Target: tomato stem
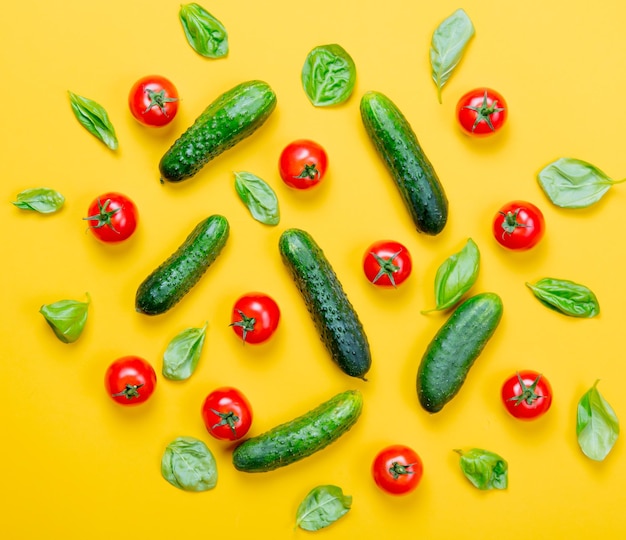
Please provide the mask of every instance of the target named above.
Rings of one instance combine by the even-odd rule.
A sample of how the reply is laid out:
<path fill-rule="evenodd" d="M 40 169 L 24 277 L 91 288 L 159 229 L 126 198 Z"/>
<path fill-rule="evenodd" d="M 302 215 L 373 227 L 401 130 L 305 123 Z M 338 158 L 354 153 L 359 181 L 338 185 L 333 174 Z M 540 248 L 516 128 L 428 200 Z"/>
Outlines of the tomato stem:
<path fill-rule="evenodd" d="M 314 180 L 320 176 L 320 172 L 317 168 L 315 164 L 304 164 L 304 168 L 296 178 L 307 178 L 311 180 Z"/>
<path fill-rule="evenodd" d="M 528 227 L 528 225 L 523 223 L 518 222 L 517 218 L 520 211 L 519 208 L 512 212 L 503 213 L 505 212 L 499 212 L 500 215 L 504 216 L 502 227 L 505 233 L 512 234 L 516 228 L 521 227 Z"/>
<path fill-rule="evenodd" d="M 497 107 L 498 102 L 495 99 L 491 105 L 488 104 L 488 95 L 486 89 L 485 91 L 482 103 L 478 106 L 465 105 L 464 108 L 474 111 L 477 115 L 476 119 L 472 127 L 472 133 L 481 122 L 487 123 L 491 131 L 496 131 L 491 121 L 491 115 L 497 112 L 501 112 L 505 110 L 503 107 Z"/>
<path fill-rule="evenodd" d="M 90 225 L 90 227 L 95 229 L 100 228 L 107 226 L 114 232 L 119 234 L 119 231 L 115 229 L 113 225 L 111 220 L 112 216 L 121 210 L 123 208 L 121 206 L 112 210 L 107 209 L 112 200 L 108 199 L 102 204 L 99 198 L 98 200 L 98 209 L 99 213 L 94 215 L 83 218 L 84 220 L 93 221 L 97 221 L 97 223 L 93 225 Z"/>
<path fill-rule="evenodd" d="M 224 413 L 216 410 L 212 408 L 211 411 L 220 418 L 220 421 L 212 426 L 212 429 L 226 425 L 229 427 L 233 435 L 237 437 L 236 428 L 236 424 L 240 419 L 233 411 L 229 411 Z"/>
<path fill-rule="evenodd" d="M 166 110 L 165 103 L 178 101 L 178 99 L 167 96 L 164 89 L 157 92 L 146 88 L 146 92 L 150 100 L 150 102 L 147 107 L 142 114 L 148 113 L 153 107 L 158 106 L 164 116 L 168 116 Z"/>
<path fill-rule="evenodd" d="M 389 473 L 390 473 L 394 480 L 396 480 L 403 475 L 414 474 L 414 471 L 409 470 L 409 468 L 414 466 L 417 463 L 406 464 L 408 465 L 403 465 L 399 463 L 394 461 L 389 469 Z"/>
<path fill-rule="evenodd" d="M 123 396 L 130 400 L 131 399 L 141 397 L 138 391 L 144 384 L 134 385 L 126 384 L 125 388 L 121 391 L 117 393 L 112 394 L 112 397 L 119 397 Z"/>
<path fill-rule="evenodd" d="M 396 257 L 401 253 L 401 249 L 387 258 L 381 257 L 377 254 L 373 252 L 369 252 L 376 260 L 380 267 L 379 271 L 372 281 L 372 283 L 376 283 L 383 275 L 386 275 L 395 289 L 396 285 L 393 274 L 399 271 L 400 267 L 393 262 Z"/>
<path fill-rule="evenodd" d="M 254 331 L 256 322 L 256 318 L 247 316 L 240 310 L 236 310 L 241 318 L 241 320 L 232 323 L 228 326 L 234 326 L 242 328 L 242 340 L 245 344 L 246 338 L 248 333 Z"/>
<path fill-rule="evenodd" d="M 518 372 L 517 375 L 518 381 L 520 385 L 521 391 L 519 395 L 510 397 L 507 401 L 515 401 L 514 405 L 517 406 L 524 402 L 529 405 L 531 405 L 540 398 L 544 398 L 548 397 L 542 394 L 537 394 L 535 391 L 541 377 L 541 374 L 537 376 L 531 385 L 527 386 L 522 378 Z"/>

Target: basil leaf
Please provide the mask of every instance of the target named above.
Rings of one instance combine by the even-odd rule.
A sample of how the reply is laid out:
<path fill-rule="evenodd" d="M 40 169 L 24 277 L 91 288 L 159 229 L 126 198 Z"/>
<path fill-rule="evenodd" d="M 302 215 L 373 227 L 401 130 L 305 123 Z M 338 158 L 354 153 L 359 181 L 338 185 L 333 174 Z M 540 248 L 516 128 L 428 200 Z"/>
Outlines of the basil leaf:
<path fill-rule="evenodd" d="M 298 507 L 296 519 L 296 523 L 301 529 L 309 531 L 317 531 L 330 525 L 346 514 L 351 509 L 352 497 L 348 495 L 344 495 L 340 487 L 332 485 L 322 485 L 312 489 Z"/>
<path fill-rule="evenodd" d="M 87 320 L 89 301 L 89 295 L 87 295 L 87 301 L 83 302 L 72 300 L 63 300 L 44 305 L 40 308 L 40 312 L 54 332 L 58 339 L 64 343 L 74 343 L 81 335 Z"/>
<path fill-rule="evenodd" d="M 22 191 L 18 194 L 16 200 L 12 202 L 18 208 L 45 214 L 53 213 L 59 211 L 62 207 L 65 201 L 64 196 L 59 192 L 49 188 L 33 188 Z"/>
<path fill-rule="evenodd" d="M 597 316 L 600 311 L 599 303 L 594 293 L 587 287 L 569 280 L 550 278 L 545 278 L 538 281 L 534 284 L 526 283 L 536 297 L 546 306 L 568 316 L 583 318 L 591 318 Z"/>
<path fill-rule="evenodd" d="M 475 33 L 474 27 L 466 12 L 462 9 L 458 9 L 437 27 L 432 36 L 430 50 L 430 60 L 432 71 L 432 77 L 437 87 L 439 104 L 442 102 L 442 89 L 461 60 L 468 43 Z"/>
<path fill-rule="evenodd" d="M 590 163 L 574 158 L 561 158 L 545 166 L 538 174 L 538 183 L 551 202 L 557 206 L 565 208 L 584 208 L 598 202 L 613 185 L 625 181 L 626 179 L 614 181 L 602 171 Z"/>
<path fill-rule="evenodd" d="M 171 340 L 167 347 L 163 357 L 163 362 L 162 373 L 164 377 L 170 380 L 180 381 L 188 379 L 195 371 L 200 358 L 206 334 L 207 323 L 201 328 L 189 328 L 181 332 Z"/>
<path fill-rule="evenodd" d="M 208 58 L 218 58 L 225 57 L 229 51 L 228 35 L 226 30 L 222 23 L 202 7 L 196 3 L 182 4 L 178 14 L 187 40 L 191 47 L 199 54 Z"/>
<path fill-rule="evenodd" d="M 212 489 L 216 486 L 218 477 L 215 458 L 205 443 L 192 437 L 178 437 L 167 446 L 161 459 L 161 472 L 164 479 L 174 486 L 185 491 L 200 492 Z"/>
<path fill-rule="evenodd" d="M 461 455 L 460 462 L 460 466 L 462 471 L 468 480 L 477 488 L 482 490 L 501 489 L 506 489 L 508 484 L 508 463 L 502 457 L 495 453 L 486 450 L 474 448 L 467 451 L 454 450 Z"/>
<path fill-rule="evenodd" d="M 272 189 L 265 181 L 253 174 L 248 172 L 235 172 L 235 187 L 238 194 L 243 203 L 247 206 L 253 218 L 262 223 L 268 225 L 277 225 L 280 220 L 279 204 L 276 194 Z"/>
<path fill-rule="evenodd" d="M 619 421 L 613 409 L 596 388 L 599 381 L 596 381 L 592 388 L 583 395 L 578 404 L 577 411 L 576 432 L 579 446 L 584 454 L 591 459 L 597 461 L 603 461 L 612 449 L 619 435 Z"/>
<path fill-rule="evenodd" d="M 76 94 L 69 92 L 70 103 L 74 114 L 78 121 L 91 133 L 112 150 L 116 150 L 118 146 L 118 142 L 114 128 L 105 109 L 98 103 L 88 98 Z"/>
<path fill-rule="evenodd" d="M 302 69 L 301 80 L 306 95 L 314 106 L 323 107 L 343 103 L 351 96 L 356 82 L 356 67 L 352 58 L 344 48 L 337 44 L 329 44 L 316 47 L 309 52 Z"/>

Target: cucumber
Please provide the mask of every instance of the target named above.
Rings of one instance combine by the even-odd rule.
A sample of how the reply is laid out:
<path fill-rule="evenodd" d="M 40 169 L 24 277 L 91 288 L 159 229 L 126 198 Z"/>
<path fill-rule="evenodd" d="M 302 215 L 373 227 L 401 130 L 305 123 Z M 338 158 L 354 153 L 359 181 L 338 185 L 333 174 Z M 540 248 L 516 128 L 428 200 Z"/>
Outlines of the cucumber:
<path fill-rule="evenodd" d="M 181 300 L 198 281 L 217 257 L 226 243 L 229 233 L 229 224 L 225 217 L 218 215 L 212 215 L 199 223 L 188 236 L 182 245 L 141 283 L 136 293 L 135 306 L 138 312 L 149 315 L 157 315 L 166 312 Z"/>
<path fill-rule="evenodd" d="M 421 405 L 426 411 L 433 413 L 440 411 L 460 390 L 470 369 L 495 331 L 501 319 L 503 307 L 500 297 L 494 293 L 481 293 L 469 298 L 459 305 L 440 329 L 428 346 L 422 358 L 418 371 L 416 384 L 418 397 Z"/>
<path fill-rule="evenodd" d="M 195 121 L 174 143 L 161 159 L 159 166 L 162 182 L 180 182 L 193 176 L 212 159 L 254 133 L 268 118 L 276 106 L 276 95 L 267 83 L 254 80 L 239 84 L 219 97 L 205 109 Z"/>
<path fill-rule="evenodd" d="M 312 455 L 335 441 L 355 424 L 361 414 L 363 401 L 361 393 L 357 390 L 349 390 L 336 395 L 309 412 L 295 419 L 280 425 L 258 436 L 248 439 L 234 449 L 232 456 L 233 464 L 237 470 L 245 472 L 267 472 L 290 464 Z"/>
<path fill-rule="evenodd" d="M 307 232 L 293 228 L 283 232 L 279 241 L 279 248 L 282 258 L 303 298 L 317 330 L 332 359 L 345 374 L 364 379 L 371 365 L 371 355 L 368 340 L 358 316 L 346 295 L 334 271 L 321 249 Z"/>
<path fill-rule="evenodd" d="M 445 228 L 448 214 L 448 202 L 444 190 L 432 165 L 424 153 L 409 122 L 395 104 L 386 96 L 378 92 L 370 91 L 363 95 L 360 104 L 361 117 L 367 133 L 391 175 L 418 231 L 430 235 L 437 235 Z"/>

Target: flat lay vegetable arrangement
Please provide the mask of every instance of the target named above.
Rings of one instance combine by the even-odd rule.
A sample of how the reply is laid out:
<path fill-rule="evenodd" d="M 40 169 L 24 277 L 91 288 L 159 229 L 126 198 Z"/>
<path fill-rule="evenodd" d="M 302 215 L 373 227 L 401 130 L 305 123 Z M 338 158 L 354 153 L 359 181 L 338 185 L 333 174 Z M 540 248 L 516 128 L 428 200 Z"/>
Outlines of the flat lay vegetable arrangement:
<path fill-rule="evenodd" d="M 481 11 L 470 1 L 466 6 L 431 6 L 422 15 L 400 69 L 374 61 L 340 29 L 309 35 L 275 67 L 260 59 L 247 65 L 240 26 L 255 14 L 210 3 L 170 6 L 149 19 L 161 21 L 157 37 L 146 27 L 145 40 L 176 51 L 99 71 L 100 85 L 67 73 L 58 92 L 48 92 L 46 104 L 69 137 L 54 141 L 56 150 L 74 157 L 31 174 L 10 175 L 3 213 L 14 236 L 8 292 L 14 314 L 4 318 L 13 357 L 2 387 L 6 396 L 32 399 L 53 430 L 68 488 L 93 474 L 125 506 L 133 494 L 148 511 L 152 534 L 197 534 L 201 523 L 237 538 L 269 533 L 280 539 L 306 531 L 330 537 L 393 535 L 500 538 L 507 529 L 500 516 L 485 530 L 468 515 L 516 516 L 535 509 L 525 498 L 540 476 L 553 472 L 560 482 L 545 486 L 545 520 L 561 494 L 586 493 L 605 501 L 624 472 L 619 422 L 626 406 L 616 383 L 620 376 L 620 246 L 622 191 L 607 154 L 585 152 L 585 132 L 574 145 L 551 124 L 553 144 L 534 145 L 526 127 L 541 109 L 506 77 L 478 60 L 491 47 L 498 47 Z M 594 515 L 582 524 L 608 537 L 620 524 L 592 504 Z M 79 528 L 61 521 L 55 501 L 50 534 L 78 538 Z M 77 512 L 98 522 L 101 512 L 77 501 Z M 132 523 L 102 528 L 102 538 L 130 530 Z M 561 517 L 549 533 L 580 530 Z M 453 499 L 460 521 L 441 519 Z M 36 449 L 37 428 L 18 437 Z M 17 489 L 18 502 L 33 484 L 30 479 Z M 379 21 L 393 35 L 393 16 Z M 401 69 L 409 70 L 412 87 L 402 82 Z M 40 373 L 56 381 L 53 395 Z M 69 439 L 86 449 L 68 453 Z"/>

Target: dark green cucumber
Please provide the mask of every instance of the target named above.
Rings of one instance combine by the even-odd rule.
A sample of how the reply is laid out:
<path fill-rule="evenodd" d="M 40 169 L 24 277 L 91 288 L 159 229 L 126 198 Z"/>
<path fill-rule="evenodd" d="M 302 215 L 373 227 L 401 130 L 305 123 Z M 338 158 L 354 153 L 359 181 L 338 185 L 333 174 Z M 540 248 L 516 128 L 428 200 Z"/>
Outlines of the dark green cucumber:
<path fill-rule="evenodd" d="M 135 306 L 137 311 L 149 315 L 158 315 L 167 311 L 180 301 L 199 280 L 220 253 L 225 244 L 229 234 L 229 224 L 225 217 L 218 215 L 212 215 L 199 223 L 189 235 L 181 246 L 142 282 L 136 293 Z"/>
<path fill-rule="evenodd" d="M 322 340 L 329 352 L 333 361 L 348 375 L 364 379 L 371 365 L 371 355 L 368 340 L 362 325 L 339 280 L 322 250 L 308 233 L 299 229 L 288 229 L 280 236 L 279 247 L 282 258 L 303 298 Z"/>
<path fill-rule="evenodd" d="M 357 390 L 351 390 L 338 394 L 307 413 L 293 420 L 280 425 L 258 436 L 246 440 L 233 451 L 232 458 L 235 469 L 246 472 L 267 472 L 290 464 L 312 455 L 335 441 L 355 424 L 361 414 L 363 401 L 361 393 Z"/>
<path fill-rule="evenodd" d="M 460 390 L 470 369 L 495 331 L 501 319 L 503 307 L 500 297 L 494 293 L 481 293 L 469 298 L 459 305 L 440 329 L 428 346 L 419 366 L 416 383 L 418 396 L 421 406 L 427 411 L 433 413 L 440 411 Z"/>
<path fill-rule="evenodd" d="M 254 133 L 268 118 L 275 108 L 277 100 L 274 92 L 267 83 L 255 80 L 242 83 L 221 95 L 203 111 L 195 121 L 174 143 L 162 158 L 159 165 L 161 177 L 161 181 L 180 182 L 193 176 L 212 159 Z"/>
<path fill-rule="evenodd" d="M 395 104 L 386 96 L 378 92 L 370 91 L 363 95 L 360 104 L 361 117 L 367 133 L 390 173 L 397 187 L 418 231 L 430 235 L 438 235 L 446 225 L 448 213 L 448 202 L 443 188 L 431 163 L 424 153 L 410 124 Z"/>

